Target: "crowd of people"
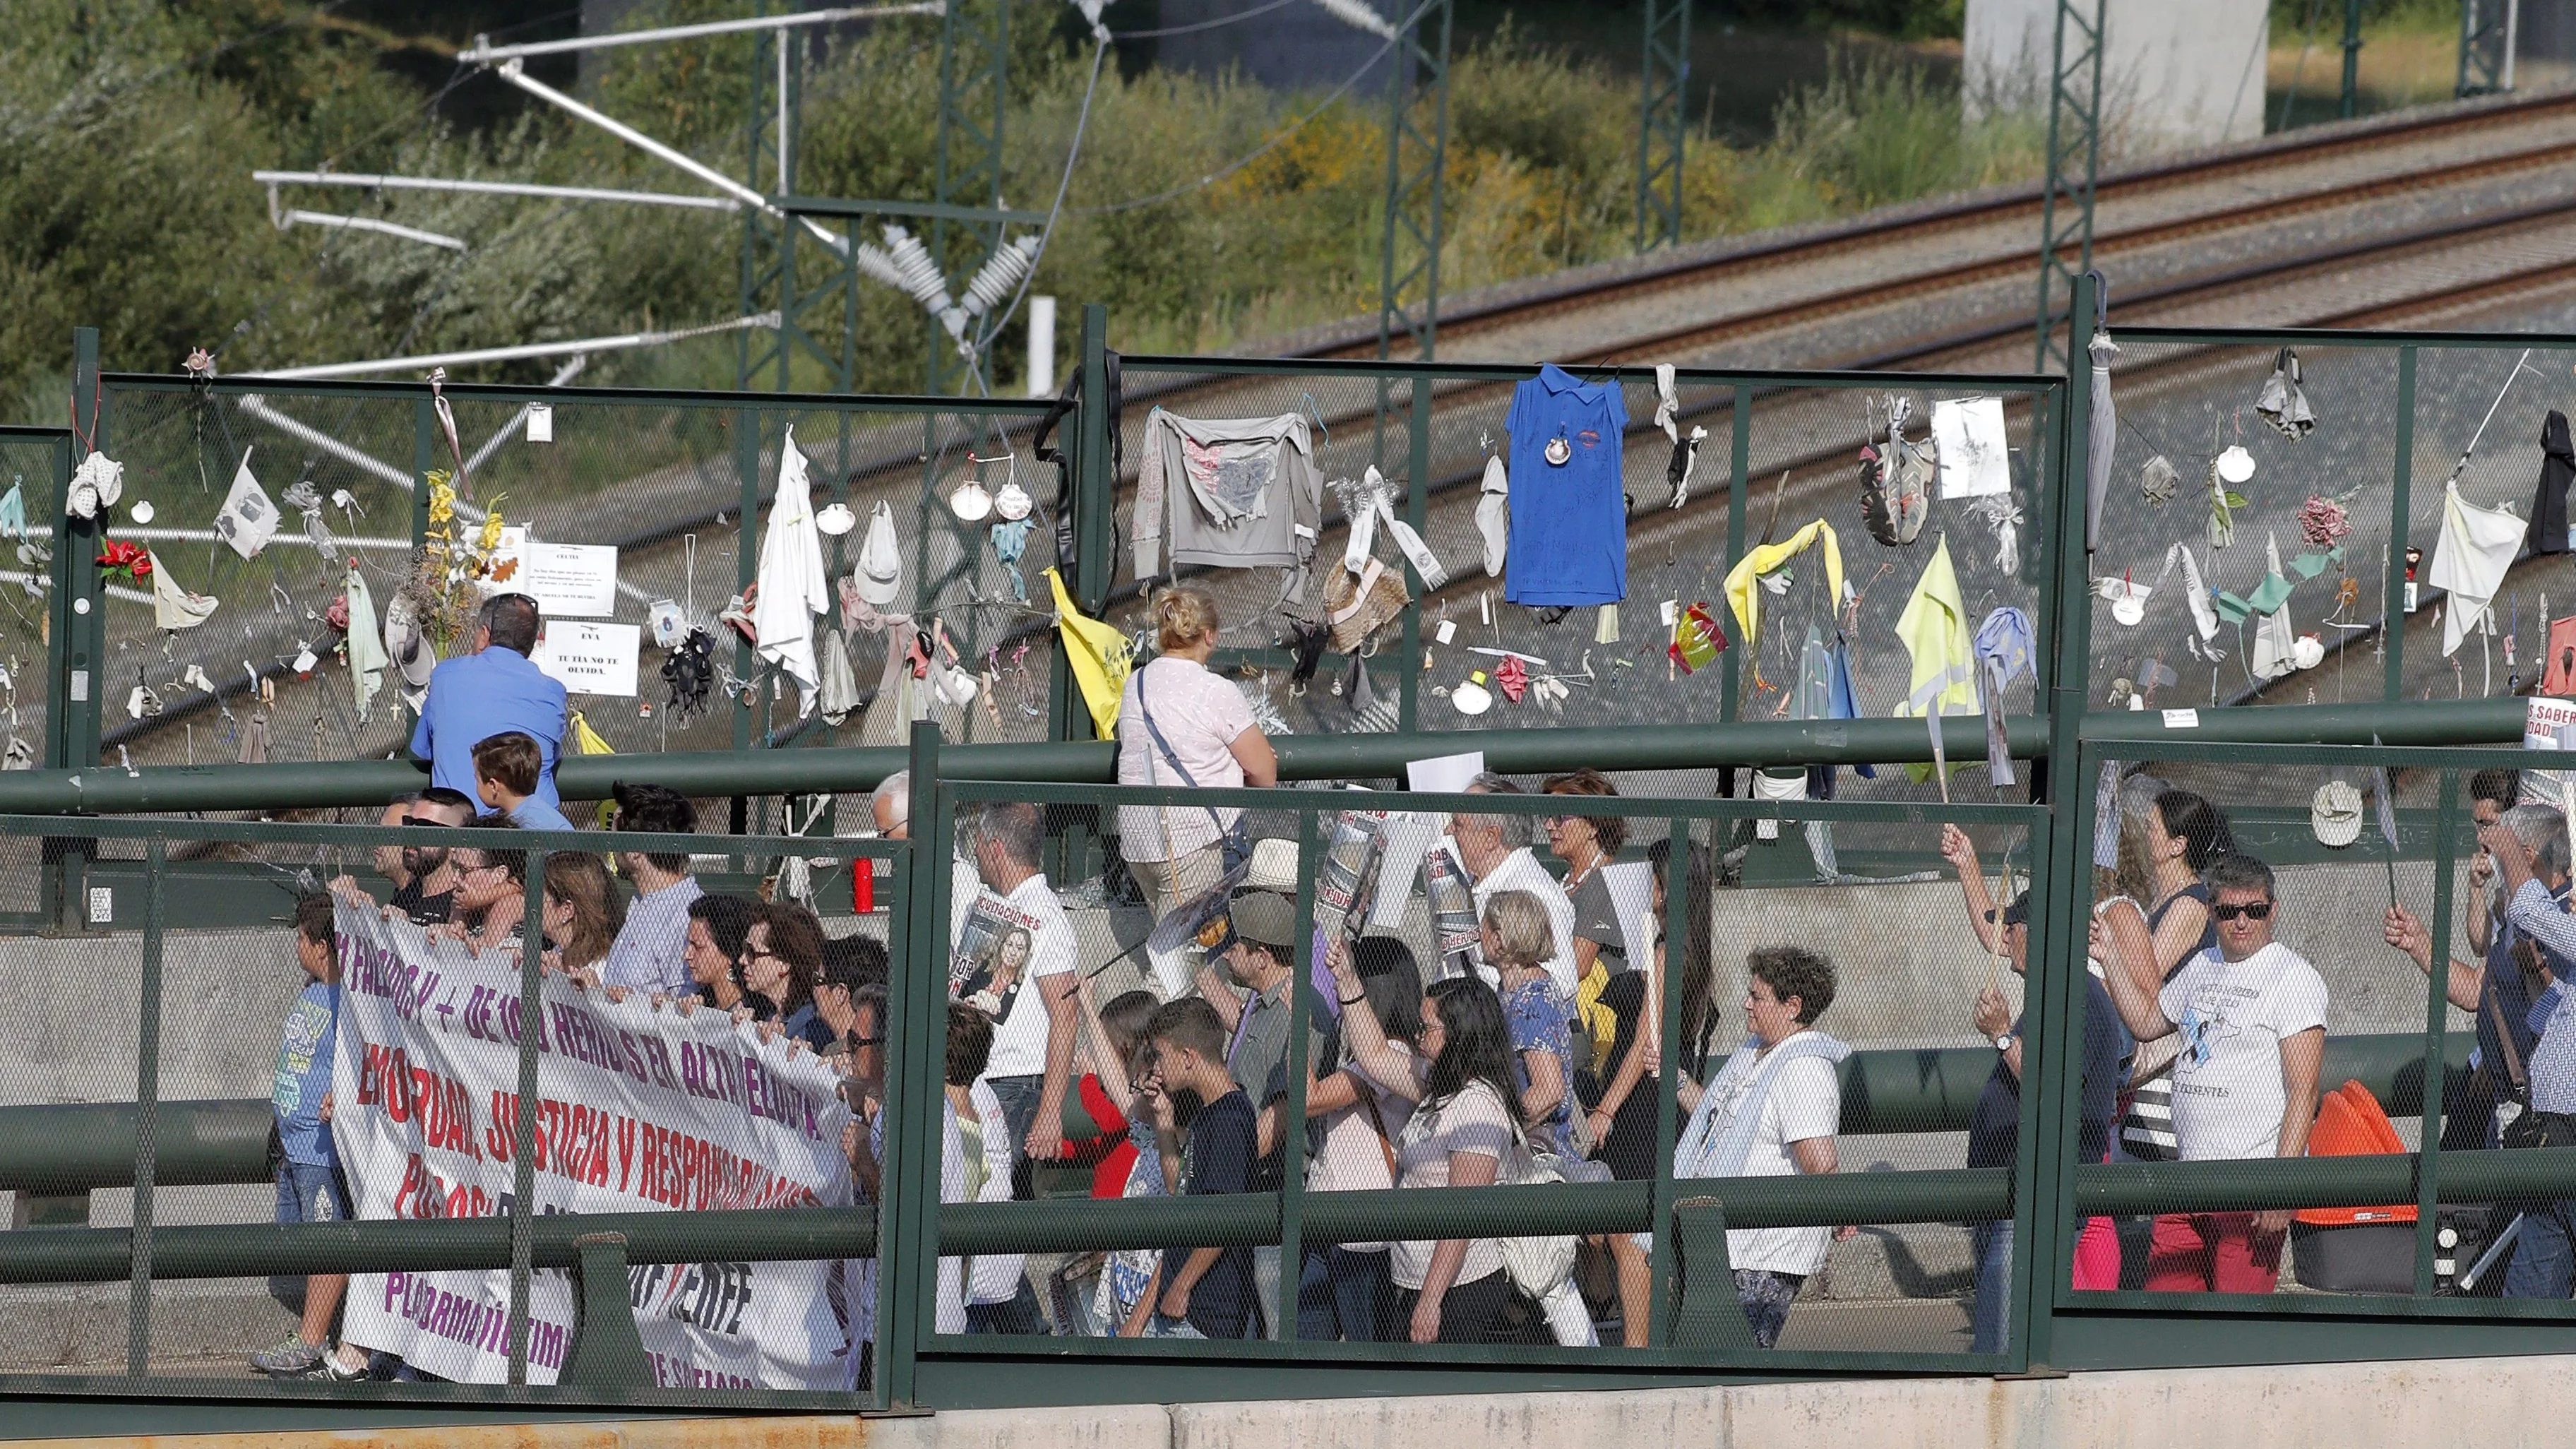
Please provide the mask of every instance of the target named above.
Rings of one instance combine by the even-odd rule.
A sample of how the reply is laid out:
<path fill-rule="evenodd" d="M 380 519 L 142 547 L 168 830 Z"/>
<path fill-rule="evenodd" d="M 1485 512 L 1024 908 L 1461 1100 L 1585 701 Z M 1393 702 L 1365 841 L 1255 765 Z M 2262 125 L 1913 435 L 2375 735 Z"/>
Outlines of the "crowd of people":
<path fill-rule="evenodd" d="M 1440 844 L 1473 904 L 1474 945 L 1422 960 L 1399 934 L 1350 929 L 1299 936 L 1296 875 L 1247 841 L 1240 811 L 1202 806 L 1122 806 L 1118 850 L 1154 917 L 1217 897 L 1182 991 L 1149 984 L 1105 999 L 1046 865 L 1048 811 L 996 800 L 961 817 L 952 865 L 940 1190 L 944 1202 L 1241 1194 L 1278 1190 L 1293 1171 L 1309 1193 L 1655 1178 L 1668 981 L 1678 1123 L 1669 1166 L 1683 1180 L 1836 1173 L 1846 1046 L 1821 1026 L 1841 984 L 1832 959 L 1798 941 L 1742 942 L 1743 1035 L 1730 1046 L 1712 922 L 1710 853 L 1688 847 L 1685 939 L 1675 960 L 1662 931 L 1670 841 L 1633 853 L 1618 815 L 1472 808 L 1448 817 Z M 2203 796 L 2137 775 L 2121 790 L 2116 862 L 2097 872 L 2080 1034 L 2079 1160 L 2235 1160 L 2303 1156 L 2318 1109 L 2328 990 L 2317 968 L 2276 939 L 2277 881 Z M 1583 1234 L 1576 1245 L 1493 1237 L 1306 1244 L 1294 1265 L 1273 1245 L 943 1258 L 935 1314 L 940 1332 L 1234 1338 L 1327 1340 L 1645 1345 L 1654 1291 L 1650 1232 Z M 729 1013 L 838 1061 L 855 1118 L 845 1142 L 863 1203 L 882 1196 L 887 953 L 869 934 L 832 936 L 805 905 L 704 891 L 678 850 L 546 855 L 540 922 L 525 922 L 527 851 L 414 845 L 375 852 L 385 903 L 344 875 L 330 892 L 480 950 L 530 950 L 579 987 Z M 2468 959 L 2446 961 L 2447 996 L 2478 1017 L 2479 1067 L 2468 1099 L 2447 1104 L 2462 1146 L 2495 1146 L 2516 1129 L 2576 1126 L 2576 1004 L 2555 984 L 2576 952 L 2566 820 L 2546 805 L 2519 804 L 2511 771 L 2473 780 L 2480 835 Z M 1206 597 L 1176 588 L 1156 600 L 1162 654 L 1128 679 L 1119 749 L 1121 784 L 1223 788 L 1276 783 L 1277 759 L 1233 686 L 1206 669 L 1219 621 Z M 439 669 L 417 747 L 441 761 L 429 788 L 386 808 L 388 826 L 567 829 L 552 786 L 553 739 L 529 729 L 530 685 L 507 659 L 476 675 L 486 712 L 438 710 Z M 2289 1211 L 2191 1212 L 2077 1225 L 2068 1266 L 2075 1288 L 2269 1293 L 2277 1286 Z M 347 1215 L 328 1136 L 333 954 L 329 897 L 297 911 L 298 954 L 311 980 L 286 1022 L 277 1075 L 279 1217 L 303 1222 Z M 1844 1227 L 1731 1228 L 1733 1284 L 1754 1342 L 1771 1348 Z M 1961 1013 L 1997 1055 L 1966 1132 L 1967 1167 L 2010 1166 L 2019 1152 L 2024 1024 L 1992 980 Z M 2018 976 L 2029 966 L 2031 895 L 1997 900 L 1967 831 L 1941 828 L 1975 949 Z M 265 1372 L 348 1379 L 370 1371 L 365 1350 L 327 1338 L 341 1280 L 313 1279 L 298 1336 L 253 1358 Z M 2564 1298 L 2576 1273 L 2576 1201 L 2525 1213 L 2506 1292 Z M 2007 1347 L 2015 1244 L 2011 1219 L 1972 1224 L 1974 1351 Z M 659 785 L 619 784 L 610 829 L 675 837 L 695 830 L 690 801 Z M 1607 876 L 1631 852 L 1653 865 L 1645 935 L 1628 925 Z M 871 797 L 878 833 L 909 838 L 910 780 L 897 774 Z M 2429 974 L 2435 945 L 2420 919 L 2392 901 L 2383 932 Z M 487 615 L 486 646 L 525 661 L 523 619 L 504 598 Z M 1598 801 L 1617 787 L 1588 768 L 1544 778 L 1541 795 Z M 1524 795 L 1513 779 L 1480 773 L 1467 795 Z M 854 1300 L 853 1341 L 871 1338 L 872 1293 Z"/>

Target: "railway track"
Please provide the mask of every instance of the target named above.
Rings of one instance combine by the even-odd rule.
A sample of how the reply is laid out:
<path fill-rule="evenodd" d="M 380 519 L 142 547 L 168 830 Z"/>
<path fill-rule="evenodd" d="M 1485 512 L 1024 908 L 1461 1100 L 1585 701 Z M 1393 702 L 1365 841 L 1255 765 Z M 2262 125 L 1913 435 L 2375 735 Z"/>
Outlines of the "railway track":
<path fill-rule="evenodd" d="M 2399 326 L 2576 295 L 2576 93 L 2491 101 L 2292 134 L 2246 148 L 2106 176 L 2097 213 L 2096 262 L 2113 276 L 2113 324 L 2223 322 L 2230 325 Z M 1442 358 L 1460 361 L 1556 359 L 1580 368 L 1639 363 L 2004 373 L 2027 369 L 2034 192 L 2024 189 L 1911 208 L 1782 236 L 1731 242 L 1473 296 L 1442 320 Z M 1691 505 L 1660 510 L 1662 445 L 1637 415 L 1630 467 L 1632 561 L 1660 551 L 1689 577 L 1631 589 L 1716 597 L 1710 560 L 1722 561 L 1728 394 L 1685 390 L 1685 410 L 1712 429 Z M 1777 489 L 1783 522 L 1849 511 L 1850 460 L 1863 435 L 1855 400 L 1792 392 L 1755 400 L 1750 467 L 1764 509 Z M 1455 381 L 1434 388 L 1427 538 L 1444 559 L 1469 561 L 1478 553 L 1469 521 L 1483 435 L 1500 436 L 1506 385 Z M 1287 412 L 1320 390 L 1315 380 L 1174 373 L 1129 376 L 1128 457 L 1150 404 L 1207 417 Z M 640 516 L 621 516 L 612 490 L 585 523 L 591 540 L 620 542 L 630 576 L 675 573 L 679 538 L 715 521 L 660 502 Z M 1328 476 L 1354 476 L 1374 452 L 1375 386 L 1350 382 L 1312 399 L 1331 436 L 1322 453 Z M 907 519 L 918 477 L 919 424 L 909 422 L 855 438 L 856 475 Z M 1292 340 L 1280 355 L 1330 361 L 1374 353 L 1348 328 Z M 1217 577 L 1229 618 L 1251 620 L 1269 604 L 1272 580 Z M 120 731 L 138 761 L 172 759 L 175 714 Z M 1455 612 L 1492 585 L 1472 566 L 1429 603 Z M 1497 629 L 1507 647 L 1572 654 L 1571 640 Z M 1027 637 L 1043 627 L 1024 615 L 995 618 L 982 637 Z M 1130 619 L 1139 591 L 1121 566 L 1111 612 Z M 1401 460 L 1409 444 L 1399 415 L 1388 432 L 1388 457 Z M 954 588 L 942 598 L 953 613 L 976 607 Z"/>

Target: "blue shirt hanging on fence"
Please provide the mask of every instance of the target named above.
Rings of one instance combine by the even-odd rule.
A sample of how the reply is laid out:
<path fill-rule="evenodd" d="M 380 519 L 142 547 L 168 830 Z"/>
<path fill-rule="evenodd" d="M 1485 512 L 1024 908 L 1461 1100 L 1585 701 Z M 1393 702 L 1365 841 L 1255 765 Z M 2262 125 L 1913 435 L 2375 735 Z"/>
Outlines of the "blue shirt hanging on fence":
<path fill-rule="evenodd" d="M 1530 606 L 1612 604 L 1626 597 L 1625 505 L 1622 475 L 1622 439 L 1628 418 L 1617 382 L 1585 384 L 1554 364 L 1546 364 L 1537 377 L 1517 384 L 1507 419 L 1510 441 L 1509 490 L 1510 528 L 1505 575 L 1505 601 Z"/>
<path fill-rule="evenodd" d="M 479 799 L 472 757 L 473 746 L 485 739 L 510 731 L 525 732 L 538 742 L 543 760 L 533 799 L 560 808 L 554 773 L 566 716 L 566 688 L 513 648 L 496 645 L 474 654 L 449 659 L 436 665 L 410 747 L 413 756 L 433 761 L 432 784 L 457 790 L 469 799 Z"/>

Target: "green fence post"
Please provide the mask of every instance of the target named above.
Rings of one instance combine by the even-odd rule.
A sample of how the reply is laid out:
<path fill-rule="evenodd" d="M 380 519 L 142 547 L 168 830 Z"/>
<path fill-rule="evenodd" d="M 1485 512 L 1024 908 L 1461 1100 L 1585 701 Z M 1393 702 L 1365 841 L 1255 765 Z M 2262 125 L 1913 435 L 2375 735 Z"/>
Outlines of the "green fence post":
<path fill-rule="evenodd" d="M 907 839 L 902 865 L 910 881 L 902 901 L 904 950 L 890 952 L 882 1121 L 885 1155 L 881 1164 L 877 1251 L 881 1283 L 874 1381 L 887 1408 L 908 1409 L 916 1404 L 918 1351 L 933 1329 L 939 1203 L 940 1111 L 945 1042 L 945 962 L 954 829 L 952 801 L 938 778 L 941 737 L 936 723 L 918 720 L 911 726 Z"/>
<path fill-rule="evenodd" d="M 94 559 L 105 520 L 75 518 L 67 507 L 71 470 L 64 469 L 57 480 L 50 602 L 52 679 L 48 700 L 49 764 L 58 769 L 80 770 L 96 763 L 99 732 L 99 676 L 103 668 L 103 590 Z M 51 837 L 44 844 L 48 917 L 57 929 L 71 934 L 86 929 L 86 867 L 94 848 L 86 839 Z M 75 328 L 72 424 L 80 442 L 71 451 L 95 450 L 104 440 L 104 396 L 99 377 L 97 330 Z"/>
<path fill-rule="evenodd" d="M 508 1384 L 523 1387 L 528 1379 L 536 1153 L 542 957 L 537 949 L 521 951 L 521 976 L 519 996 L 517 1096 L 514 1127 L 514 1186 L 510 1212 L 511 1263 L 510 1274 Z M 525 869 L 523 918 L 531 935 L 543 918 L 544 854 L 530 851 Z"/>
<path fill-rule="evenodd" d="M 1425 528 L 1431 451 L 1433 382 L 1428 376 L 1416 376 L 1412 381 L 1408 446 L 1407 523 L 1419 533 Z M 1421 615 L 1426 586 L 1408 558 L 1404 565 L 1408 598 L 1402 612 L 1402 650 L 1399 662 L 1399 730 L 1410 732 L 1418 728 L 1418 682 L 1421 671 L 1422 648 Z"/>
<path fill-rule="evenodd" d="M 1305 1141 L 1302 1125 L 1306 1120 L 1310 1020 L 1308 984 L 1315 980 L 1313 950 L 1319 811 L 1304 809 L 1298 812 L 1298 879 L 1293 930 L 1293 958 L 1297 963 L 1289 988 L 1291 1019 L 1286 1075 L 1288 1096 L 1280 1134 L 1282 1145 L 1280 1268 L 1276 1302 L 1270 1306 L 1273 1341 L 1296 1342 L 1304 1247 L 1302 1229 L 1304 1179 L 1302 1147 L 1292 1151 L 1284 1144 Z M 1342 1010 L 1371 1009 L 1365 1003 Z"/>
<path fill-rule="evenodd" d="M 2447 969 L 2427 971 L 2423 1096 L 2421 1114 L 2414 1293 L 2421 1298 L 2435 1294 L 2434 1262 L 2438 1224 L 2439 1181 L 2446 1081 Z M 2447 961 L 2454 901 L 2453 878 L 2459 822 L 2460 773 L 2456 770 L 2442 770 L 2434 840 L 2432 938 L 2436 959 Z M 2473 902 L 2470 908 L 2484 910 L 2484 901 Z"/>
<path fill-rule="evenodd" d="M 735 452 L 739 486 L 736 553 L 737 569 L 736 592 L 749 588 L 756 578 L 762 411 L 747 406 L 735 412 Z M 733 748 L 740 752 L 752 748 L 752 711 L 738 699 L 727 701 L 726 707 L 733 718 Z M 749 798 L 737 794 L 731 799 L 730 830 L 737 836 L 750 832 Z M 733 670 L 738 678 L 750 678 L 757 660 L 751 645 L 737 636 L 733 641 L 736 656 Z M 780 342 L 783 368 L 787 349 L 783 334 Z"/>
<path fill-rule="evenodd" d="M 2041 610 L 2056 657 L 2047 695 L 2040 697 L 2052 727 L 2049 759 L 2033 763 L 2034 799 L 2045 798 L 2051 807 L 2032 843 L 2039 948 L 2025 964 L 2025 1019 L 2041 1024 L 2035 1040 L 2024 1039 L 2024 1080 L 2041 1084 L 2038 1093 L 2024 1093 L 2015 1168 L 2015 1273 L 2007 1356 L 2022 1370 L 2045 1371 L 2053 1358 L 2056 1293 L 2069 1283 L 2074 1205 L 2073 1162 L 2081 1120 L 2070 1107 L 2080 1100 L 2090 888 L 2089 851 L 2092 798 L 2080 749 L 2088 676 L 2090 598 L 2084 495 L 2071 482 L 2082 476 L 2089 443 L 2089 369 L 2071 366 L 2064 381 L 2053 382 L 2038 405 L 2054 410 L 2050 467 L 2062 485 L 2054 522 L 2054 580 Z M 2075 279 L 2069 357 L 2082 356 L 2094 326 L 2098 280 L 2089 273 Z"/>
<path fill-rule="evenodd" d="M 2384 586 L 2382 640 L 2385 648 L 2384 701 L 2399 700 L 2403 686 L 2403 628 L 2406 617 L 2405 554 L 2410 535 L 2412 450 L 2413 446 L 2417 349 L 2410 345 L 2399 348 L 2391 511 Z"/>
<path fill-rule="evenodd" d="M 157 1144 L 158 1071 L 163 997 L 163 894 L 166 845 L 157 835 L 147 841 L 146 876 L 138 1018 L 135 1163 L 132 1201 L 127 1372 L 130 1377 L 148 1377 Z"/>
<path fill-rule="evenodd" d="M 1733 389 L 1727 536 L 1726 573 L 1744 556 L 1749 459 L 1752 388 L 1740 384 Z M 1721 653 L 1721 721 L 1731 724 L 1739 719 L 1739 677 L 1741 648 L 1730 648 Z M 1739 645 L 1747 642 L 1735 637 L 1740 631 L 1721 597 L 1717 605 L 1720 628 Z"/>
<path fill-rule="evenodd" d="M 1680 1270 L 1671 1295 L 1672 1345 L 1682 1356 L 1703 1361 L 1723 1357 L 1747 1358 L 1759 1351 L 1734 1285 L 1723 1202 L 1716 1197 L 1695 1197 L 1675 1204 L 1669 1219 L 1657 1219 L 1657 1239 L 1678 1238 L 1676 1254 Z"/>
<path fill-rule="evenodd" d="M 1106 341 L 1106 306 L 1094 303 L 1083 308 L 1080 410 L 1081 450 L 1077 459 L 1077 505 L 1080 515 L 1076 596 L 1085 611 L 1096 615 L 1105 610 L 1114 575 L 1115 502 L 1120 479 L 1115 457 L 1119 419 L 1112 415 L 1110 374 L 1113 363 Z"/>
<path fill-rule="evenodd" d="M 413 412 L 413 427 L 411 471 L 415 486 L 411 490 L 411 511 L 410 532 L 415 558 L 426 541 L 429 525 L 429 490 L 425 476 L 435 465 L 438 430 L 433 400 L 424 396 L 416 400 Z M 402 706 L 406 723 L 416 722 L 419 713 L 406 701 Z"/>
<path fill-rule="evenodd" d="M 617 1391 L 654 1385 L 631 1305 L 625 1235 L 615 1232 L 586 1233 L 574 1238 L 575 1261 L 572 1267 L 574 1325 L 557 1380 L 564 1386 Z"/>
<path fill-rule="evenodd" d="M 1117 481 L 1110 457 L 1105 306 L 1093 302 L 1082 307 L 1077 405 L 1068 422 L 1058 424 L 1067 435 L 1073 473 L 1071 535 L 1076 553 L 1065 581 L 1070 594 L 1085 610 L 1097 612 L 1097 599 L 1108 592 L 1114 559 L 1109 554 Z M 1050 650 L 1049 741 L 1079 741 L 1094 738 L 1088 715 L 1079 698 L 1064 649 L 1059 644 Z"/>
<path fill-rule="evenodd" d="M 1695 882 L 1689 869 L 1692 850 L 1691 820 L 1677 817 L 1668 822 L 1667 858 L 1664 864 L 1664 959 L 1654 978 L 1656 1008 L 1661 1019 L 1657 1078 L 1657 1140 L 1649 1276 L 1651 1285 L 1672 1284 L 1679 1252 L 1665 1226 L 1673 1221 L 1676 1190 L 1672 1159 L 1680 1125 L 1677 1098 L 1679 1075 L 1678 1041 L 1682 1019 L 1678 981 L 1686 975 L 1689 953 L 1695 948 L 1715 949 L 1715 942 L 1695 942 L 1689 927 L 1690 892 L 1697 886 L 1713 886 L 1713 881 Z M 1668 1292 L 1651 1293 L 1648 1346 L 1662 1349 L 1675 1341 L 1674 1305 Z"/>

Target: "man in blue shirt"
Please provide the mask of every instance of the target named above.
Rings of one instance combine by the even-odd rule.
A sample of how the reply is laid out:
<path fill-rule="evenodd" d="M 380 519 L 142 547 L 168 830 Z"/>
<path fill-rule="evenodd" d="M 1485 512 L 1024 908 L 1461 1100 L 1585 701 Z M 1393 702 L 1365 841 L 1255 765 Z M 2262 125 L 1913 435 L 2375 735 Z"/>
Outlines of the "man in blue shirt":
<path fill-rule="evenodd" d="M 484 739 L 515 729 L 537 740 L 543 763 L 533 798 L 554 809 L 560 806 L 554 774 L 566 717 L 566 692 L 562 684 L 541 672 L 530 658 L 541 631 L 541 615 L 534 599 L 521 593 L 498 594 L 485 602 L 474 631 L 471 651 L 437 664 L 410 747 L 412 756 L 432 762 L 433 784 L 475 799 L 478 793 L 472 750 Z"/>
<path fill-rule="evenodd" d="M 299 963 L 310 979 L 286 1016 L 274 1078 L 273 1103 L 280 1161 L 276 1171 L 276 1220 L 284 1223 L 346 1221 L 351 1215 L 350 1198 L 338 1165 L 329 1122 L 339 996 L 334 897 L 319 893 L 303 897 L 297 903 L 295 944 Z M 310 1375 L 322 1369 L 330 1329 L 348 1280 L 344 1273 L 308 1276 L 298 1335 L 249 1356 L 253 1367 L 278 1378 Z"/>

